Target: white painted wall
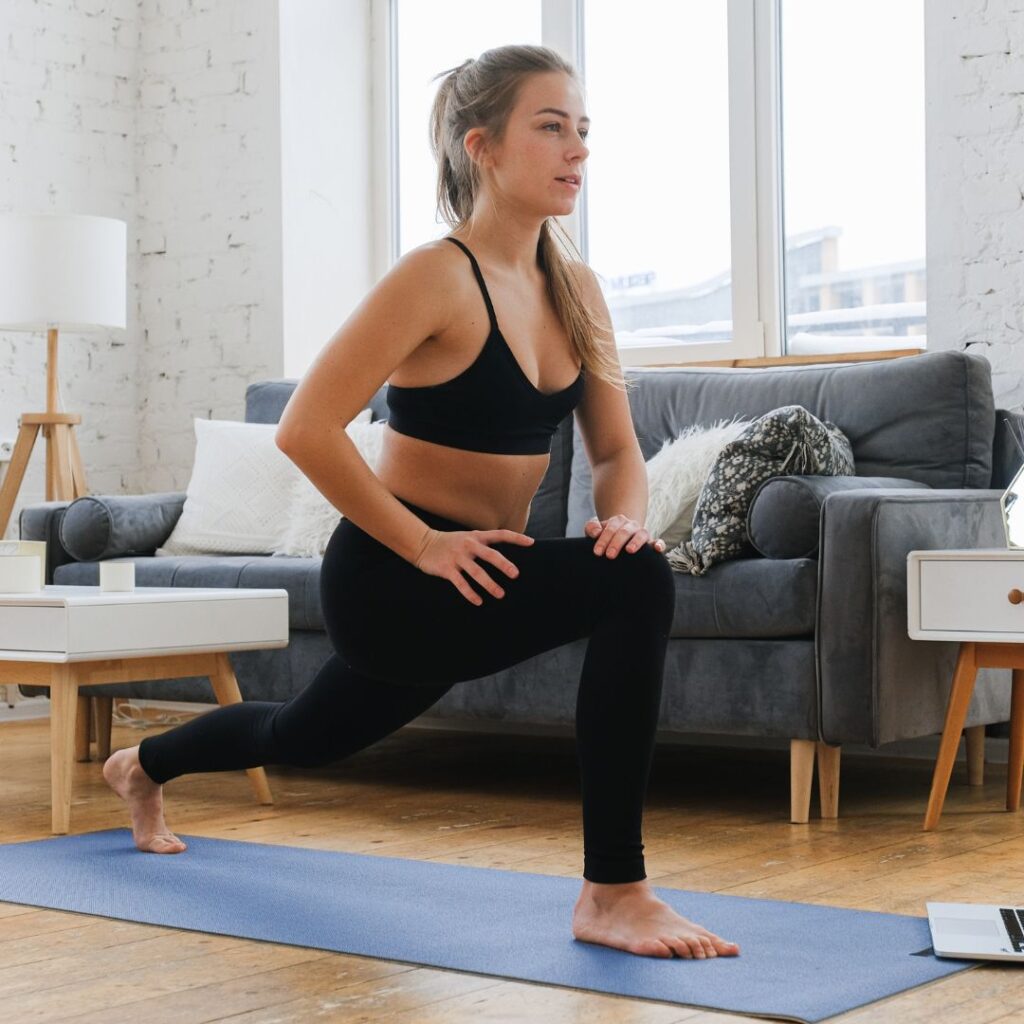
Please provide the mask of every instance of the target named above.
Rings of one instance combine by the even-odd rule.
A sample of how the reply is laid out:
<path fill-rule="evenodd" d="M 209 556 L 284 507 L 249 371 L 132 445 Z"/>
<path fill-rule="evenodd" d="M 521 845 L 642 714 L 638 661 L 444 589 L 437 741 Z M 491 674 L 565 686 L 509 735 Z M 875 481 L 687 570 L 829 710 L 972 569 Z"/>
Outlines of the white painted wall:
<path fill-rule="evenodd" d="M 303 0 L 281 4 L 280 10 L 283 269 L 283 375 L 298 378 L 375 281 L 370 258 L 372 232 L 370 137 L 371 125 L 370 10 L 365 0 Z"/>
<path fill-rule="evenodd" d="M 269 377 L 298 376 L 373 283 L 369 0 L 3 0 L 0 10 L 0 210 L 92 213 L 123 218 L 129 225 L 129 314 L 127 331 L 62 337 L 60 364 L 64 408 L 84 416 L 78 436 L 92 493 L 185 489 L 194 453 L 193 416 L 242 419 L 246 384 Z M 1018 0 L 926 0 L 926 32 L 929 348 L 979 347 L 993 364 L 997 406 L 1024 402 L 1024 13 Z M 15 438 L 19 413 L 44 409 L 45 337 L 0 331 L 0 438 Z M 6 536 L 15 536 L 19 508 L 43 500 L 43 447 L 38 444 Z"/>

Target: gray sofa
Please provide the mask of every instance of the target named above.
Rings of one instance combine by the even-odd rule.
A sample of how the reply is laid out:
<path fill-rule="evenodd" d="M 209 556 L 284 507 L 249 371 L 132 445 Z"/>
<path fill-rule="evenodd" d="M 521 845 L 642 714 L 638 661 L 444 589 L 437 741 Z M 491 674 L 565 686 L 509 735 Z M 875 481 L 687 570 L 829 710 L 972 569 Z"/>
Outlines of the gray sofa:
<path fill-rule="evenodd" d="M 906 625 L 906 555 L 913 549 L 1005 546 L 998 498 L 1018 465 L 1007 424 L 1014 414 L 994 408 L 990 363 L 982 356 L 953 350 L 871 362 L 755 368 L 626 368 L 640 386 L 630 396 L 634 425 L 646 460 L 689 425 L 734 417 L 753 418 L 781 405 L 798 404 L 839 425 L 852 442 L 857 477 L 776 477 L 760 485 L 748 518 L 751 542 L 745 557 L 715 565 L 702 577 L 676 573 L 677 607 L 667 655 L 660 729 L 667 733 L 776 738 L 791 741 L 790 818 L 806 822 L 816 754 L 824 816 L 837 815 L 838 750 L 844 742 L 877 746 L 941 731 L 957 649 L 956 643 L 911 641 Z M 181 513 L 184 492 L 47 502 L 22 510 L 20 536 L 48 541 L 47 582 L 96 586 L 99 560 L 131 557 L 139 586 L 281 587 L 289 591 L 291 639 L 288 648 L 231 654 L 244 698 L 284 701 L 309 681 L 330 653 L 317 596 L 320 559 L 262 555 L 154 557 Z M 573 642 L 484 679 L 455 687 L 424 716 L 429 719 L 571 725 L 586 640 Z M 555 433 L 550 466 L 533 501 L 526 532 L 538 536 L 582 536 L 584 522 L 593 512 L 590 468 L 572 416 Z M 1005 722 L 1009 717 L 1010 670 L 981 669 L 966 725 Z M 195 678 L 93 687 L 96 695 L 213 702 L 208 680 Z M 246 389 L 246 421 L 276 423 L 297 381 L 256 382 Z M 387 416 L 383 387 L 372 399 L 373 419 Z"/>

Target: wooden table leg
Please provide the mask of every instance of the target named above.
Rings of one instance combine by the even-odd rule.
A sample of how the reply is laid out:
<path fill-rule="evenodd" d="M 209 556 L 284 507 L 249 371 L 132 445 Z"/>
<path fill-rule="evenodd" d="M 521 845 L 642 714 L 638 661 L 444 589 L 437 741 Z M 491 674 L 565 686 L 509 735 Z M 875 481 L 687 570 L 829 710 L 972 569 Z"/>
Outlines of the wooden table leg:
<path fill-rule="evenodd" d="M 94 696 L 94 715 L 97 751 L 97 757 L 100 762 L 104 761 L 110 756 L 113 703 L 114 698 L 110 696 Z"/>
<path fill-rule="evenodd" d="M 1024 773 L 1024 669 L 1018 668 L 1013 670 L 1012 677 L 1011 718 L 1007 786 L 1007 799 L 1006 806 L 1008 811 L 1017 811 L 1020 807 L 1022 783 L 1022 773 Z"/>
<path fill-rule="evenodd" d="M 210 674 L 211 684 L 219 704 L 223 706 L 241 702 L 242 698 L 228 654 L 223 651 L 213 655 L 214 662 Z M 273 799 L 263 766 L 246 769 L 258 801 L 262 804 L 268 805 L 273 804 Z"/>
<path fill-rule="evenodd" d="M 75 724 L 75 761 L 80 762 L 86 762 L 91 760 L 90 745 L 91 717 L 91 698 L 86 692 L 79 692 L 77 698 L 77 708 Z"/>
<path fill-rule="evenodd" d="M 985 725 L 978 725 L 966 729 L 965 733 L 969 786 L 982 786 L 984 782 L 985 736 Z"/>
<path fill-rule="evenodd" d="M 50 699 L 51 707 L 50 735 L 51 749 L 51 825 L 53 834 L 65 834 L 69 831 L 72 781 L 72 774 L 75 752 L 79 686 L 75 666 L 71 664 L 55 664 L 51 671 Z"/>
<path fill-rule="evenodd" d="M 929 831 L 934 829 L 940 816 L 974 686 L 977 669 L 974 642 L 961 642 L 946 712 L 945 722 L 934 772 L 932 785 L 925 816 L 923 830 Z"/>

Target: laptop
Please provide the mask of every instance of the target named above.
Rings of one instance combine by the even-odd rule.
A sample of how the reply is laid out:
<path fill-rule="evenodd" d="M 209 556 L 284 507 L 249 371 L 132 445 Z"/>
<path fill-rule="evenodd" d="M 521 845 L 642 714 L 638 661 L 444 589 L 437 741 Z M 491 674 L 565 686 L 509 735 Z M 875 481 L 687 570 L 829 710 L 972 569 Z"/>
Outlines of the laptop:
<path fill-rule="evenodd" d="M 1024 961 L 1024 908 L 977 904 L 928 902 L 926 905 L 934 952 L 939 957 L 969 958 Z"/>

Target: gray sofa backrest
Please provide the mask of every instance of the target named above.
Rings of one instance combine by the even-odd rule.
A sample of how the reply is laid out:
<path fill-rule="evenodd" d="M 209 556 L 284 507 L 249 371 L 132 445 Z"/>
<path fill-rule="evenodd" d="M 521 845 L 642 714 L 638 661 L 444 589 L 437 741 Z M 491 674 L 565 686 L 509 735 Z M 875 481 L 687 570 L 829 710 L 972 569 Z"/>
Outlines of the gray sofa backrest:
<path fill-rule="evenodd" d="M 781 406 L 799 403 L 820 419 L 835 423 L 852 441 L 856 475 L 913 479 L 934 488 L 988 488 L 992 479 L 995 414 L 990 365 L 985 356 L 956 350 L 859 363 L 746 368 L 690 367 L 656 369 L 628 368 L 626 373 L 639 384 L 630 397 L 634 425 L 645 461 L 692 424 L 709 425 L 721 419 L 752 419 Z M 569 536 L 581 535 L 583 522 L 594 513 L 591 474 L 579 433 L 575 430 L 567 530 Z"/>
<path fill-rule="evenodd" d="M 750 420 L 782 405 L 801 404 L 819 418 L 836 423 L 852 442 L 857 475 L 909 478 L 936 488 L 986 488 L 1000 485 L 993 482 L 993 441 L 996 423 L 990 365 L 983 355 L 955 350 L 860 363 L 752 368 L 687 367 L 650 369 L 626 366 L 626 374 L 638 383 L 629 395 L 633 422 L 645 461 L 688 426 L 737 417 Z M 592 514 L 590 468 L 572 415 L 563 420 L 553 439 L 550 464 L 532 505 L 526 532 L 535 536 L 564 536 L 568 527 Z M 277 423 L 298 381 L 294 378 L 253 383 L 246 390 L 246 422 Z M 372 419 L 386 418 L 385 385 L 371 399 Z"/>
<path fill-rule="evenodd" d="M 653 369 L 632 368 L 640 387 L 630 396 L 634 422 L 645 460 L 690 424 L 707 425 L 722 418 L 752 419 L 781 406 L 799 403 L 820 419 L 836 423 L 851 440 L 857 475 L 911 478 L 935 488 L 988 488 L 991 478 L 995 416 L 990 365 L 984 356 L 958 351 L 942 351 L 908 357 L 859 363 L 755 368 L 700 367 Z"/>

